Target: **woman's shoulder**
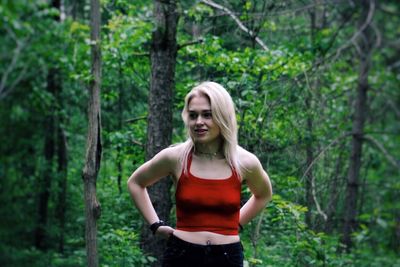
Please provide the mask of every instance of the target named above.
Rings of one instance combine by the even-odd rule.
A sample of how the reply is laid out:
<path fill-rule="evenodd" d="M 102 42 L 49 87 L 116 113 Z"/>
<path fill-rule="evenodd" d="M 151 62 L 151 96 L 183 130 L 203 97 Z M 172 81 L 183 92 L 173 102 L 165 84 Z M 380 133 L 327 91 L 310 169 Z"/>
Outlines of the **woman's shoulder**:
<path fill-rule="evenodd" d="M 158 155 L 164 159 L 170 161 L 175 161 L 175 162 L 179 160 L 182 154 L 184 149 L 184 145 L 181 143 L 177 144 L 174 144 L 160 151 Z"/>
<path fill-rule="evenodd" d="M 256 155 L 251 152 L 248 151 L 242 147 L 238 146 L 238 150 L 237 148 L 239 160 L 244 170 L 252 172 L 252 171 L 256 170 L 261 167 L 261 165 L 260 161 Z"/>
<path fill-rule="evenodd" d="M 182 156 L 185 151 L 185 147 L 184 143 L 179 143 L 181 144 L 175 144 L 168 147 L 160 151 L 158 155 L 157 155 L 162 163 L 170 168 L 170 172 L 176 180 L 179 175 L 180 175 L 182 166 L 181 162 L 182 160 Z"/>

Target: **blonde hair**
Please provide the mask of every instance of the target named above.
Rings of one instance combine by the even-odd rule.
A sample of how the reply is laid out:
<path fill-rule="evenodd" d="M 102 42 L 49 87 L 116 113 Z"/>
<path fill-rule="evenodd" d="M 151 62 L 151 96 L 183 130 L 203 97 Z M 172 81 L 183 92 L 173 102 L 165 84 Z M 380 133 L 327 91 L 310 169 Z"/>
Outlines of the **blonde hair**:
<path fill-rule="evenodd" d="M 184 172 L 187 173 L 188 169 L 187 163 L 188 157 L 194 147 L 194 142 L 189 132 L 189 113 L 188 106 L 193 97 L 201 95 L 205 96 L 209 99 L 211 108 L 212 118 L 219 127 L 223 141 L 223 153 L 225 158 L 232 169 L 234 169 L 241 180 L 242 168 L 239 160 L 237 151 L 238 147 L 237 134 L 237 124 L 234 104 L 231 97 L 224 87 L 217 83 L 209 81 L 206 81 L 196 86 L 186 95 L 184 108 L 181 115 L 186 127 L 188 135 L 188 138 L 183 145 L 183 150 L 181 156 L 181 160 Z"/>

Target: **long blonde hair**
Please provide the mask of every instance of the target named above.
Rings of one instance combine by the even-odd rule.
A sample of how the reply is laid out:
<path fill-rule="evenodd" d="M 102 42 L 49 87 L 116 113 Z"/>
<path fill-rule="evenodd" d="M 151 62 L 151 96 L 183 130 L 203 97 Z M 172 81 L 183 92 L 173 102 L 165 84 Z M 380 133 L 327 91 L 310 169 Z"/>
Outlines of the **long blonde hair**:
<path fill-rule="evenodd" d="M 223 140 L 223 151 L 224 156 L 231 168 L 233 168 L 239 176 L 240 180 L 242 175 L 242 168 L 238 157 L 237 124 L 234 104 L 231 97 L 224 87 L 217 83 L 209 81 L 206 81 L 196 86 L 186 95 L 184 108 L 181 115 L 187 130 L 188 138 L 184 144 L 183 142 L 183 148 L 181 156 L 181 161 L 183 164 L 183 169 L 186 174 L 188 171 L 187 161 L 189 155 L 194 147 L 194 142 L 189 132 L 189 112 L 188 107 L 190 102 L 194 96 L 202 95 L 207 97 L 210 102 L 212 117 L 216 124 L 219 126 Z"/>

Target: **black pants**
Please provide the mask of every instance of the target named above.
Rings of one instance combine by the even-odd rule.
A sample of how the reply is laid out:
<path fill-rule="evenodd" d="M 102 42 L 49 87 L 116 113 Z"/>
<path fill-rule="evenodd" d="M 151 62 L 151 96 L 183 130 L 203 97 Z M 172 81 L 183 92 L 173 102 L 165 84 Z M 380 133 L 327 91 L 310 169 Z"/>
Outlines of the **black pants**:
<path fill-rule="evenodd" d="M 164 257 L 162 266 L 165 267 L 243 267 L 243 248 L 241 242 L 222 245 L 199 245 L 184 241 L 173 235 L 172 234 L 167 243 L 167 247 L 164 253 Z"/>

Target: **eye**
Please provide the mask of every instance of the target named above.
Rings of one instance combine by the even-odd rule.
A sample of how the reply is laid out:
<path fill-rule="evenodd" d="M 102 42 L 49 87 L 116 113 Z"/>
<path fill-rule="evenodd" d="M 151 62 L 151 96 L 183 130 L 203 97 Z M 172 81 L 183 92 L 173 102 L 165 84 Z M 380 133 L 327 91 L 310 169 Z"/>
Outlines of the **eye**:
<path fill-rule="evenodd" d="M 197 118 L 197 113 L 191 112 L 189 114 L 189 119 L 193 120 Z"/>
<path fill-rule="evenodd" d="M 206 119 L 211 119 L 212 117 L 212 113 L 210 112 L 205 112 L 204 114 L 203 112 L 203 117 Z"/>

